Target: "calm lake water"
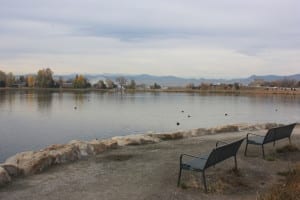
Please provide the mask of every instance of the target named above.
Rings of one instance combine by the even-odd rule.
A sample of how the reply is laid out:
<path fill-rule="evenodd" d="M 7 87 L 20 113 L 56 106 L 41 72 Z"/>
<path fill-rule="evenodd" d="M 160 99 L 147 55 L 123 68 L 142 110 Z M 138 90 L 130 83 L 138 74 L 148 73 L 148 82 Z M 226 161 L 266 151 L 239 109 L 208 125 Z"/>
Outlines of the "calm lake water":
<path fill-rule="evenodd" d="M 0 91 L 0 161 L 18 152 L 30 150 L 37 150 L 55 143 L 65 143 L 73 139 L 89 140 L 96 138 L 108 138 L 114 136 L 141 133 L 171 131 L 207 127 L 237 123 L 260 123 L 269 122 L 288 123 L 300 121 L 300 96 L 247 96 L 225 95 L 205 95 L 185 93 L 112 93 L 90 92 L 83 93 L 73 92 L 45 92 L 23 91 Z M 175 124 L 179 122 L 179 127 Z"/>

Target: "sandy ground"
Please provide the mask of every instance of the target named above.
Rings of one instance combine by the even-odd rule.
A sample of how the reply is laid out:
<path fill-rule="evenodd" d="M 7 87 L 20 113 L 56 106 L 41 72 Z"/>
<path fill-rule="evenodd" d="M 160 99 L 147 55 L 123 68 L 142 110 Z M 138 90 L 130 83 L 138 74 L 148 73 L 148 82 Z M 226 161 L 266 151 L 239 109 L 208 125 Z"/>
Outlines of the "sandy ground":
<path fill-rule="evenodd" d="M 247 132 L 238 132 L 198 137 L 138 146 L 128 146 L 108 151 L 100 155 L 73 163 L 55 166 L 40 174 L 14 180 L 10 185 L 0 189 L 0 199 L 7 200 L 56 200 L 60 199 L 69 200 L 112 200 L 129 199 L 133 200 L 160 199 L 176 199 L 180 200 L 203 199 L 256 199 L 259 194 L 265 192 L 275 183 L 284 178 L 277 173 L 287 171 L 300 161 L 300 152 L 276 153 L 276 149 L 289 143 L 287 139 L 278 142 L 274 149 L 272 144 L 266 145 L 267 160 L 262 160 L 261 149 L 257 146 L 249 145 L 248 152 L 249 156 L 244 157 L 245 142 L 241 147 L 238 154 L 238 172 L 233 172 L 234 160 L 230 159 L 208 169 L 206 173 L 209 192 L 205 194 L 200 173 L 184 171 L 182 177 L 183 186 L 176 187 L 179 167 L 179 157 L 180 153 L 197 154 L 210 151 L 214 146 L 217 140 L 231 141 L 245 136 Z M 297 125 L 292 136 L 292 143 L 300 149 L 300 127 Z"/>

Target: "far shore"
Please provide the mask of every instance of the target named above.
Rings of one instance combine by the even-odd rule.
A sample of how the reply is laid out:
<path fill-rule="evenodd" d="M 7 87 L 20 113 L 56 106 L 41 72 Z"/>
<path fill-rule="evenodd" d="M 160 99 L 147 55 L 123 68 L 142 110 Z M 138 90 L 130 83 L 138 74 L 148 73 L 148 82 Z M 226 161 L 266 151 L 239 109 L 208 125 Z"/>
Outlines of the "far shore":
<path fill-rule="evenodd" d="M 143 92 L 152 93 L 160 92 L 173 93 L 184 93 L 207 94 L 211 94 L 246 95 L 300 95 L 300 89 L 298 88 L 290 89 L 292 88 L 275 88 L 277 89 L 271 88 L 249 87 L 245 87 L 237 90 L 235 89 L 206 89 L 208 90 L 202 89 L 193 89 L 177 87 L 162 89 L 123 89 L 125 90 L 117 89 L 108 89 L 86 88 L 81 89 L 79 88 L 35 88 L 23 87 L 21 88 L 0 88 L 0 91 L 39 91 L 62 92 L 101 92 L 106 93 L 104 92 L 111 93 L 119 92 L 132 93 L 139 93 Z"/>

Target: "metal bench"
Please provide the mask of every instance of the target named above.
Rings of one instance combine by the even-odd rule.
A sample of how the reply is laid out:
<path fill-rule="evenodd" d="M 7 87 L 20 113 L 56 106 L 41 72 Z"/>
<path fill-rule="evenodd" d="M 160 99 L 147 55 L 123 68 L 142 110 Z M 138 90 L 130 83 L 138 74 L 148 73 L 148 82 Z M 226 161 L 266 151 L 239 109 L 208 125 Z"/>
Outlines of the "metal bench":
<path fill-rule="evenodd" d="M 211 166 L 215 166 L 218 163 L 227 159 L 231 157 L 234 157 L 235 165 L 235 169 L 237 169 L 237 163 L 236 156 L 239 149 L 244 139 L 244 138 L 237 141 L 230 143 L 219 141 L 216 144 L 216 148 L 215 148 L 208 154 L 196 156 L 185 154 L 181 154 L 180 157 L 180 168 L 177 185 L 178 187 L 180 184 L 180 182 L 182 170 L 190 170 L 200 172 L 202 172 L 203 181 L 205 190 L 207 193 L 207 188 L 205 176 L 205 170 Z M 184 157 L 188 157 L 193 158 L 188 161 L 184 163 L 183 159 Z M 219 147 L 219 143 L 223 143 L 223 145 Z"/>
<path fill-rule="evenodd" d="M 272 128 L 268 130 L 265 136 L 255 134 L 251 133 L 248 133 L 246 137 L 246 146 L 244 155 L 246 156 L 247 154 L 247 150 L 248 144 L 259 145 L 261 145 L 262 149 L 263 158 L 265 158 L 264 146 L 265 144 L 273 142 L 273 146 L 275 146 L 275 142 L 278 140 L 286 138 L 288 138 L 291 145 L 291 135 L 293 130 L 296 125 L 296 123 L 295 123 L 284 126 L 276 127 L 277 128 Z M 249 136 L 249 135 L 254 135 L 250 137 Z"/>

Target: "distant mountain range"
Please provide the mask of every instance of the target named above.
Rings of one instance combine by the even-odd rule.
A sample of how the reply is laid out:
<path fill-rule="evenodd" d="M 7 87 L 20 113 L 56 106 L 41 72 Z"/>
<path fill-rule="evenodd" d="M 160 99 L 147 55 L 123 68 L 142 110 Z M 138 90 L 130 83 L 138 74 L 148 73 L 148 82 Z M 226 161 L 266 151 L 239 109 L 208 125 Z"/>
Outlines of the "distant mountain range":
<path fill-rule="evenodd" d="M 261 76 L 253 75 L 247 78 L 225 79 L 211 79 L 201 78 L 197 79 L 189 78 L 185 78 L 173 76 L 156 76 L 145 74 L 138 75 L 108 74 L 85 74 L 84 76 L 93 84 L 101 80 L 109 79 L 115 81 L 116 78 L 122 76 L 129 80 L 135 80 L 136 83 L 139 84 L 153 85 L 155 83 L 159 84 L 163 86 L 184 86 L 191 83 L 198 85 L 202 83 L 214 83 L 212 84 L 224 83 L 228 84 L 237 82 L 246 85 L 257 79 L 261 79 L 267 81 L 272 81 L 286 79 L 291 79 L 295 80 L 300 81 L 300 74 L 296 74 L 287 76 L 273 75 L 267 75 Z M 62 75 L 60 76 L 56 75 L 55 78 L 61 77 L 65 80 L 72 79 L 75 77 L 75 74 L 71 74 L 67 75 Z"/>

